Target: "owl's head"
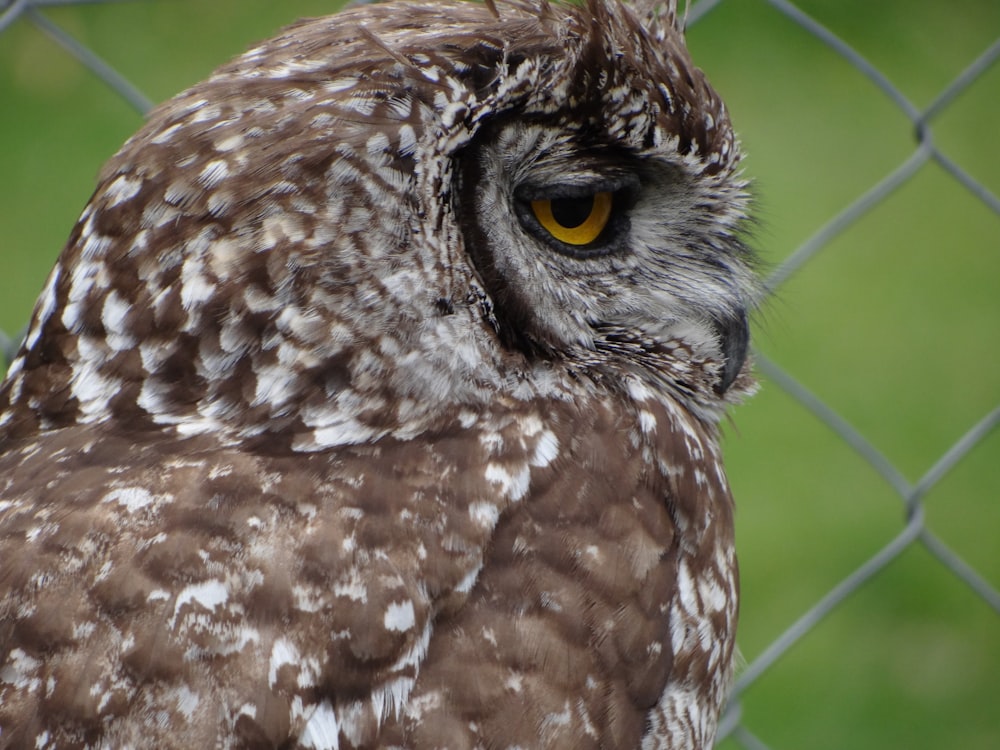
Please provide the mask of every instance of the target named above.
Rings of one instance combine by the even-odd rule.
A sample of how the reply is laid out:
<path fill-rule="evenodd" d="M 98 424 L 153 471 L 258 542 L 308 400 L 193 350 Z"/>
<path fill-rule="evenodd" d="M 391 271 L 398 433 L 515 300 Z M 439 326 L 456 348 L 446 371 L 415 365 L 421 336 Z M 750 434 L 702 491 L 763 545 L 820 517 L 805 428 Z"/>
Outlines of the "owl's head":
<path fill-rule="evenodd" d="M 500 75 L 468 144 L 456 153 L 457 208 L 465 247 L 494 306 L 498 333 L 507 346 L 542 357 L 567 358 L 636 370 L 667 365 L 667 380 L 686 372 L 693 359 L 712 363 L 706 372 L 715 395 L 723 396 L 743 370 L 748 340 L 746 315 L 758 296 L 751 252 L 739 241 L 748 199 L 736 170 L 740 156 L 724 105 L 686 54 L 674 6 L 653 14 L 612 3 L 592 2 L 581 8 L 561 7 L 557 21 L 549 9 L 541 9 L 535 33 L 506 37 Z M 684 359 L 680 372 L 670 372 L 670 361 Z"/>
<path fill-rule="evenodd" d="M 672 2 L 653 11 L 608 0 L 590 0 L 581 6 L 524 0 L 485 5 L 438 0 L 374 5 L 295 25 L 220 69 L 212 77 L 162 106 L 109 163 L 40 299 L 24 351 L 14 364 L 4 395 L 11 407 L 0 421 L 12 434 L 69 423 L 115 420 L 196 432 L 232 427 L 242 436 L 283 433 L 301 450 L 366 439 L 417 423 L 444 403 L 474 404 L 504 391 L 518 397 L 559 389 L 567 377 L 604 386 L 625 373 L 668 387 L 698 413 L 746 387 L 747 311 L 757 296 L 750 254 L 739 240 L 747 199 L 737 171 L 738 149 L 724 105 L 688 57 Z"/>

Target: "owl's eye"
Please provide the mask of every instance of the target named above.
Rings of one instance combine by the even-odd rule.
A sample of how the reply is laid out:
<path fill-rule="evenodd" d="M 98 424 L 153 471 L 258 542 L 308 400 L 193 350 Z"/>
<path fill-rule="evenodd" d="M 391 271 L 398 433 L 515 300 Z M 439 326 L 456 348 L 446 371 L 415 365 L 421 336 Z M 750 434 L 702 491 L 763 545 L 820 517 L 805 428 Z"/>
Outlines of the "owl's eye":
<path fill-rule="evenodd" d="M 556 240 L 571 246 L 581 246 L 588 245 L 598 239 L 611 218 L 613 203 L 613 194 L 608 191 L 601 191 L 587 196 L 567 198 L 540 199 L 531 201 L 530 206 L 535 219 Z"/>
<path fill-rule="evenodd" d="M 634 205 L 639 189 L 638 179 L 634 175 L 626 174 L 602 179 L 588 185 L 526 185 L 517 190 L 514 208 L 523 228 L 538 239 L 559 253 L 581 259 L 600 257 L 626 248 L 629 228 L 628 210 Z"/>

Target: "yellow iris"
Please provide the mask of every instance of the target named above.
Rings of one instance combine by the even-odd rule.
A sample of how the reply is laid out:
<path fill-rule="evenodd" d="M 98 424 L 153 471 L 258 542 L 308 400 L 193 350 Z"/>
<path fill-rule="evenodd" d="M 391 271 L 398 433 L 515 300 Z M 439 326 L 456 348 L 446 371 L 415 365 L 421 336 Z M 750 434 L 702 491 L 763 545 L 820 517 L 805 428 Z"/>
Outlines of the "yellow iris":
<path fill-rule="evenodd" d="M 543 199 L 531 201 L 532 211 L 539 224 L 557 240 L 569 245 L 579 246 L 588 245 L 598 238 L 606 226 L 611 216 L 613 197 L 612 192 L 598 192 L 591 196 L 567 199 Z"/>

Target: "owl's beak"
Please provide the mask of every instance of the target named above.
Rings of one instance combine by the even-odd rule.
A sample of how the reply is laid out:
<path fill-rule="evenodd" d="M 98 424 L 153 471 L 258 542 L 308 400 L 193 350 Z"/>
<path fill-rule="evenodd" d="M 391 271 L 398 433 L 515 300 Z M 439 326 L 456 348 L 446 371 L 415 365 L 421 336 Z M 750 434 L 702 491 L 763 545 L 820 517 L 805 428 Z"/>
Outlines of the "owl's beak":
<path fill-rule="evenodd" d="M 738 376 L 746 360 L 749 343 L 749 328 L 746 314 L 744 310 L 740 310 L 734 314 L 720 319 L 714 319 L 713 324 L 719 339 L 723 361 L 723 365 L 720 379 L 715 386 L 715 391 L 720 396 L 726 392 Z"/>

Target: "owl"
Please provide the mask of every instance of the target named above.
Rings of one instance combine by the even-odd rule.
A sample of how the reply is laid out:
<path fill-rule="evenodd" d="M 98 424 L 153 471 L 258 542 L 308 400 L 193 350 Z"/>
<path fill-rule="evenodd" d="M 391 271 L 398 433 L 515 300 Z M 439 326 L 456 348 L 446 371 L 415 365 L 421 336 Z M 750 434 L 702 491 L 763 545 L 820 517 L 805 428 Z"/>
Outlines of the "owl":
<path fill-rule="evenodd" d="M 403 0 L 299 22 L 158 108 L 106 166 L 37 303 L 28 334 L 0 392 L 0 748 L 710 748 L 731 678 L 738 592 L 731 495 L 719 456 L 718 423 L 726 408 L 750 392 L 747 316 L 759 298 L 753 254 L 745 245 L 746 186 L 738 170 L 739 150 L 725 107 L 687 55 L 675 3 L 418 0 Z"/>

